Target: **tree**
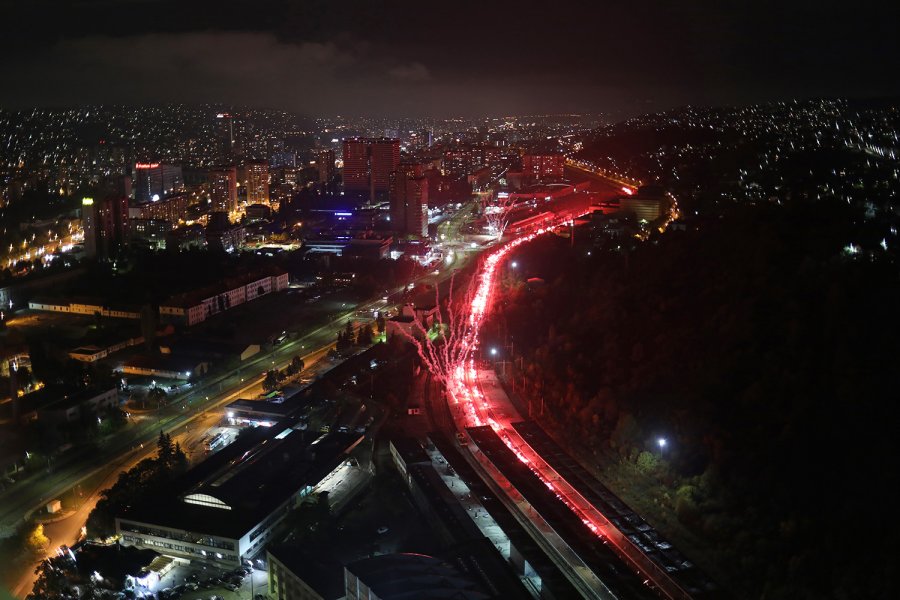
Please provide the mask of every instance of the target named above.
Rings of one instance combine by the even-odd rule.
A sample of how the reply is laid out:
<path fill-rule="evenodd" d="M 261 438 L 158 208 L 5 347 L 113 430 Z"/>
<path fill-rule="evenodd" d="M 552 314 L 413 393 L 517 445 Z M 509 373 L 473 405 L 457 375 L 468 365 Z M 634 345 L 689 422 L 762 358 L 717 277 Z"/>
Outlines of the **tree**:
<path fill-rule="evenodd" d="M 49 547 L 50 541 L 48 537 L 44 533 L 44 529 L 42 524 L 38 524 L 30 533 L 27 539 L 27 549 L 33 554 L 39 554 L 44 552 Z"/>
<path fill-rule="evenodd" d="M 161 431 L 157 443 L 157 449 L 158 447 L 157 457 L 161 467 L 168 468 L 172 466 L 175 455 L 175 448 L 173 445 L 170 435 Z"/>
<path fill-rule="evenodd" d="M 186 471 L 188 466 L 188 459 L 179 442 L 176 442 L 174 447 L 173 458 L 173 468 L 175 471 L 180 473 Z"/>
<path fill-rule="evenodd" d="M 19 366 L 18 370 L 16 373 L 16 380 L 18 384 L 19 389 L 25 390 L 31 385 L 32 381 L 31 374 L 27 367 L 23 366 Z"/>
<path fill-rule="evenodd" d="M 305 364 L 302 358 L 298 355 L 292 358 L 292 360 L 290 364 L 294 372 L 298 373 L 302 372 L 305 368 Z"/>
<path fill-rule="evenodd" d="M 375 321 L 378 333 L 384 333 L 385 331 L 386 323 L 383 314 L 379 313 Z"/>
<path fill-rule="evenodd" d="M 31 593 L 27 596 L 25 600 L 48 600 L 62 597 L 70 591 L 69 576 L 74 575 L 70 557 L 66 557 L 56 557 L 44 560 L 35 568 L 36 579 Z"/>
<path fill-rule="evenodd" d="M 368 346 L 372 344 L 373 339 L 373 335 L 372 327 L 370 323 L 366 323 L 365 325 L 359 328 L 357 339 L 357 345 L 362 346 Z"/>
<path fill-rule="evenodd" d="M 266 392 L 270 392 L 275 390 L 278 386 L 279 379 L 277 371 L 273 370 L 268 370 L 263 382 L 263 388 Z"/>
<path fill-rule="evenodd" d="M 151 406 L 155 405 L 158 408 L 166 403 L 167 399 L 167 394 L 164 389 L 157 387 L 152 387 L 147 393 L 145 402 Z"/>
<path fill-rule="evenodd" d="M 127 417 L 125 412 L 118 407 L 109 407 L 105 412 L 100 431 L 101 434 L 106 435 L 115 431 L 123 427 L 127 424 Z"/>
<path fill-rule="evenodd" d="M 356 336 L 354 330 L 353 323 L 352 321 L 348 321 L 344 331 L 344 338 L 348 345 L 352 345 L 354 342 Z"/>
<path fill-rule="evenodd" d="M 349 334 L 344 331 L 338 331 L 337 337 L 336 350 L 339 352 L 343 351 L 349 348 L 353 343 L 353 337 L 352 330 Z"/>

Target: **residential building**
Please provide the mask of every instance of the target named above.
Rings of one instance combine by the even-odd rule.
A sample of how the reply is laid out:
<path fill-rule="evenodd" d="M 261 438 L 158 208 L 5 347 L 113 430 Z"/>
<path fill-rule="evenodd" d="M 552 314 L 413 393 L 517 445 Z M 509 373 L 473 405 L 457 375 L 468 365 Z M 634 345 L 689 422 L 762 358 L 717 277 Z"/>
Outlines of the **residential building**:
<path fill-rule="evenodd" d="M 188 208 L 192 203 L 192 195 L 185 193 L 181 193 L 172 195 L 160 200 L 139 204 L 135 204 L 129 207 L 128 214 L 130 219 L 151 219 L 164 220 L 170 222 L 174 226 L 186 219 L 188 212 Z"/>
<path fill-rule="evenodd" d="M 554 153 L 550 154 L 525 154 L 522 159 L 523 171 L 523 177 L 527 183 L 539 182 L 558 181 L 564 179 L 565 161 L 565 156 L 560 153 Z"/>
<path fill-rule="evenodd" d="M 245 164 L 246 178 L 245 184 L 246 190 L 246 199 L 248 204 L 267 204 L 269 201 L 269 166 L 267 161 L 250 161 Z"/>
<path fill-rule="evenodd" d="M 215 212 L 234 213 L 237 209 L 237 183 L 236 168 L 233 166 L 210 171 L 210 209 Z"/>
<path fill-rule="evenodd" d="M 130 236 L 131 244 L 153 250 L 162 250 L 166 248 L 166 243 L 167 237 L 173 229 L 172 223 L 168 220 L 152 219 L 132 219 L 130 222 Z"/>
<path fill-rule="evenodd" d="M 390 138 L 350 138 L 343 141 L 343 178 L 345 190 L 355 192 L 368 192 L 370 201 L 380 194 L 387 194 L 390 189 L 391 173 L 397 170 L 400 160 L 399 140 Z"/>
<path fill-rule="evenodd" d="M 177 295 L 170 298 L 160 306 L 161 319 L 191 326 L 204 321 L 211 316 L 267 294 L 283 290 L 288 287 L 289 279 L 288 273 L 273 268 L 271 274 L 249 274 L 227 279 L 219 284 L 191 292 Z"/>
<path fill-rule="evenodd" d="M 99 413 L 106 409 L 119 406 L 118 389 L 114 387 L 106 390 L 91 389 L 85 390 L 72 390 L 61 388 L 51 388 L 43 394 L 57 399 L 37 408 L 37 416 L 39 420 L 57 424 L 69 423 L 77 421 L 86 416 Z"/>
<path fill-rule="evenodd" d="M 335 152 L 331 149 L 321 149 L 316 152 L 316 165 L 318 173 L 318 182 L 323 184 L 331 182 L 335 174 Z"/>
<path fill-rule="evenodd" d="M 391 175 L 390 216 L 392 229 L 398 233 L 423 237 L 428 237 L 428 206 L 429 180 L 425 175 L 425 165 L 419 164 L 404 164 Z"/>
<path fill-rule="evenodd" d="M 127 245 L 128 237 L 128 199 L 124 196 L 110 196 L 102 198 L 83 198 L 81 207 L 85 254 L 89 257 L 107 258 L 123 246 Z"/>

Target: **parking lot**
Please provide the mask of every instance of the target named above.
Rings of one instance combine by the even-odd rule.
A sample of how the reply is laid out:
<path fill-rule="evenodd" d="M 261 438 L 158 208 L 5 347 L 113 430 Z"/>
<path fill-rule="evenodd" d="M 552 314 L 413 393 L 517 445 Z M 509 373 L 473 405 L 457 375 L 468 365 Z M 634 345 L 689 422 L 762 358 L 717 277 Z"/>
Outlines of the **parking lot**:
<path fill-rule="evenodd" d="M 159 599 L 207 600 L 216 597 L 226 600 L 247 600 L 267 598 L 268 575 L 264 565 L 260 562 L 252 570 L 248 567 L 242 571 L 226 570 L 209 565 L 201 565 L 197 563 L 177 566 L 164 576 L 156 587 L 156 594 Z"/>

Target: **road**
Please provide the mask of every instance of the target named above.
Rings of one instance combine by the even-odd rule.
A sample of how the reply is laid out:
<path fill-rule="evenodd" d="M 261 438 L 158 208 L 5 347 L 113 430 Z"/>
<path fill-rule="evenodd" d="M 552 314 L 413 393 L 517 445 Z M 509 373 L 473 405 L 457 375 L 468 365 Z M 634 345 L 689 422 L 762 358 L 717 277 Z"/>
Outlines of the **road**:
<path fill-rule="evenodd" d="M 452 359 L 452 365 L 430 365 L 435 372 L 453 373 L 445 383 L 447 388 L 447 402 L 456 423 L 457 430 L 461 432 L 471 427 L 489 427 L 508 448 L 595 536 L 611 544 L 627 565 L 640 577 L 646 577 L 646 585 L 652 583 L 665 597 L 682 600 L 691 597 L 669 575 L 664 569 L 651 561 L 638 546 L 632 543 L 590 502 L 525 442 L 512 426 L 520 417 L 504 394 L 486 394 L 486 389 L 476 371 L 473 360 L 480 342 L 480 329 L 491 309 L 498 267 L 516 247 L 543 235 L 552 228 L 552 224 L 541 223 L 496 247 L 488 254 L 473 278 L 476 288 L 467 312 L 468 326 L 459 345 L 465 352 Z M 556 557 L 581 581 L 575 581 L 588 597 L 610 598 L 610 589 L 587 568 L 578 556 L 559 553 Z M 575 216 L 555 212 L 556 225 L 562 225 Z M 518 501 L 512 494 L 509 499 Z"/>
<path fill-rule="evenodd" d="M 45 530 L 51 541 L 48 555 L 60 545 L 75 543 L 88 516 L 99 498 L 100 492 L 114 483 L 120 473 L 155 453 L 155 443 L 160 431 L 166 432 L 185 449 L 191 463 L 203 458 L 201 442 L 207 430 L 223 418 L 220 407 L 236 399 L 257 397 L 261 391 L 265 372 L 273 368 L 284 369 L 295 355 L 301 354 L 308 371 L 334 346 L 337 334 L 350 322 L 360 320 L 359 314 L 373 315 L 373 311 L 391 309 L 382 298 L 375 298 L 361 304 L 349 307 L 347 311 L 298 339 L 288 341 L 270 351 L 262 352 L 236 371 L 215 377 L 172 399 L 168 405 L 156 414 L 137 418 L 119 434 L 112 436 L 98 452 L 89 459 L 48 472 L 45 477 L 33 477 L 0 493 L 0 527 L 14 527 L 50 500 L 76 490 L 88 495 L 75 512 L 64 519 L 46 525 Z M 475 253 L 468 252 L 439 266 L 437 272 L 420 276 L 413 283 L 439 284 L 449 279 L 452 271 L 462 267 Z M 461 226 L 469 216 L 472 206 L 468 204 L 439 226 L 450 240 L 459 240 Z M 20 597 L 28 593 L 34 580 L 33 569 L 26 569 L 13 591 Z M 90 490 L 79 488 L 95 477 L 103 478 Z M 401 292 L 407 286 L 401 286 L 388 292 Z"/>
<path fill-rule="evenodd" d="M 357 311 L 364 311 L 370 314 L 373 309 L 383 309 L 386 303 L 380 298 L 355 306 L 350 306 L 347 311 L 298 339 L 286 342 L 272 351 L 262 352 L 236 371 L 215 377 L 174 398 L 152 418 L 139 419 L 105 441 L 91 457 L 51 469 L 40 477 L 32 477 L 0 492 L 0 528 L 14 528 L 49 500 L 60 497 L 69 490 L 107 469 L 109 464 L 113 464 L 144 446 L 153 444 L 161 431 L 176 434 L 206 411 L 214 409 L 251 389 L 251 384 L 260 384 L 266 370 L 285 367 L 295 355 L 301 354 L 306 362 L 312 364 L 317 353 L 333 344 L 337 334 L 348 322 L 358 319 Z"/>
<path fill-rule="evenodd" d="M 61 520 L 45 524 L 45 533 L 50 539 L 51 543 L 45 556 L 51 556 L 60 545 L 73 545 L 82 534 L 82 528 L 89 514 L 100 498 L 101 492 L 115 483 L 120 473 L 131 468 L 141 461 L 156 454 L 156 444 L 152 442 L 141 444 L 100 469 L 103 478 L 90 489 L 79 488 L 78 492 L 85 496 L 79 508 Z M 167 431 L 186 453 L 192 466 L 202 461 L 206 455 L 203 443 L 209 429 L 221 423 L 224 416 L 221 407 L 239 398 L 256 398 L 263 392 L 262 382 L 264 375 L 247 380 L 241 385 L 218 396 L 208 405 L 192 410 L 185 420 Z M 313 377 L 332 368 L 335 364 L 322 360 L 335 343 L 329 339 L 327 343 L 305 354 L 303 358 L 305 364 L 304 375 Z M 24 569 L 18 582 L 12 589 L 15 596 L 22 598 L 30 592 L 35 579 L 33 569 Z M 36 566 L 43 558 L 34 561 L 31 565 Z M 276 368 L 284 368 L 285 364 L 275 364 Z"/>

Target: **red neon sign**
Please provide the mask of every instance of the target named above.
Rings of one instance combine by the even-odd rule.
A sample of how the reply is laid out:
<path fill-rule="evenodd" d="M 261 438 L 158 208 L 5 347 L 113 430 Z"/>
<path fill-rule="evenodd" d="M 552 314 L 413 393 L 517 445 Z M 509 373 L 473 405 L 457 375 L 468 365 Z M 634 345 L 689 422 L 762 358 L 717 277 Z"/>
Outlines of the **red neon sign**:
<path fill-rule="evenodd" d="M 161 165 L 158 163 L 136 163 L 135 166 L 136 169 L 152 169 L 157 168 Z"/>

